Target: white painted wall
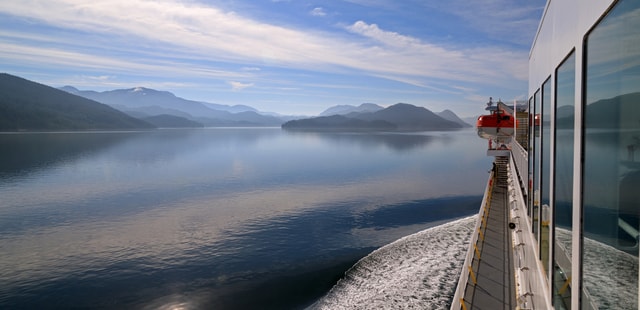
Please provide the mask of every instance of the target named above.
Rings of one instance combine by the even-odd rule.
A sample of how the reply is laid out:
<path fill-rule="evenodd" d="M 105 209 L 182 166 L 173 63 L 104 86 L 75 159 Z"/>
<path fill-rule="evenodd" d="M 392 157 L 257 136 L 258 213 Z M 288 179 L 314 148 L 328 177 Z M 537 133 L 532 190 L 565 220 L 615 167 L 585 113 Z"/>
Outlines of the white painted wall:
<path fill-rule="evenodd" d="M 578 299 L 581 294 L 579 284 L 580 280 L 580 226 L 576 224 L 581 222 L 580 206 L 582 198 L 580 194 L 582 168 L 580 162 L 582 145 L 582 124 L 578 121 L 582 119 L 583 71 L 583 43 L 586 35 L 617 0 L 548 0 L 545 10 L 530 52 L 529 63 L 529 82 L 528 89 L 529 97 L 533 96 L 547 78 L 552 77 L 552 93 L 555 93 L 555 70 L 570 53 L 574 50 L 576 63 L 575 82 L 575 114 L 576 120 L 574 130 L 574 170 L 573 197 L 572 266 L 572 309 L 579 309 Z M 551 168 L 555 166 L 554 160 L 552 156 Z M 554 104 L 555 99 L 552 95 L 552 104 Z M 552 137 L 551 145 L 555 144 Z M 587 309 L 591 305 L 585 304 Z M 555 238 L 552 234 L 550 238 Z"/>
<path fill-rule="evenodd" d="M 529 67 L 529 87 L 528 92 L 531 97 L 547 78 L 552 74 L 563 59 L 575 48 L 581 50 L 584 36 L 597 22 L 613 3 L 613 0 L 548 0 L 546 7 L 530 52 Z"/>

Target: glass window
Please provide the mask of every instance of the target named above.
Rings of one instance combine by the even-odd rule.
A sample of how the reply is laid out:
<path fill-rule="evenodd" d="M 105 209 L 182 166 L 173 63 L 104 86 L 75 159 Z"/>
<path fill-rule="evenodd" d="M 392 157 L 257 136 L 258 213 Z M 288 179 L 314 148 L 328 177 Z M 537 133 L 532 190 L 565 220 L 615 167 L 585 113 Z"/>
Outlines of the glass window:
<path fill-rule="evenodd" d="M 516 104 L 516 116 L 517 120 L 516 137 L 516 141 L 522 146 L 524 150 L 527 150 L 529 145 L 528 141 L 529 133 L 528 135 L 529 121 L 528 119 L 529 115 L 529 110 L 527 105 L 526 109 L 523 105 L 523 102 L 517 101 Z M 525 108 L 525 111 L 522 111 L 522 108 Z M 526 173 L 525 170 L 521 172 Z"/>
<path fill-rule="evenodd" d="M 534 152 L 533 152 L 534 126 L 535 121 L 534 118 L 535 113 L 534 108 L 534 97 L 529 98 L 529 106 L 528 110 L 529 114 L 529 130 L 528 137 L 529 139 L 527 152 L 528 156 L 528 187 L 527 194 L 528 192 L 527 203 L 527 213 L 530 218 L 533 204 L 533 172 L 534 162 L 533 158 Z"/>
<path fill-rule="evenodd" d="M 573 52 L 556 70 L 555 132 L 554 189 L 554 202 L 552 206 L 554 211 L 554 238 L 553 279 L 554 305 L 555 309 L 571 309 L 571 290 L 570 286 L 571 276 L 571 248 L 573 177 L 573 172 L 575 105 L 575 56 Z"/>
<path fill-rule="evenodd" d="M 532 221 L 533 236 L 538 240 L 539 224 L 540 196 L 541 165 L 541 138 L 540 134 L 541 114 L 541 93 L 539 89 L 534 96 L 534 117 L 533 126 L 534 130 L 533 145 L 533 200 L 531 215 Z"/>
<path fill-rule="evenodd" d="M 540 236 L 539 248 L 540 252 L 540 258 L 543 264 L 545 271 L 548 271 L 549 259 L 549 243 L 550 205 L 550 172 L 551 174 L 550 161 L 551 129 L 551 79 L 549 78 L 543 83 L 542 92 L 541 110 L 540 112 L 541 118 L 540 122 L 541 130 L 541 147 L 540 152 L 541 156 L 540 163 L 541 170 L 540 175 L 540 218 L 539 222 Z"/>
<path fill-rule="evenodd" d="M 640 1 L 630 0 L 620 0 L 588 35 L 585 42 L 585 98 L 584 103 L 583 196 L 582 214 L 583 218 L 583 250 L 582 254 L 583 286 L 591 302 L 600 308 L 615 309 L 638 309 L 638 240 L 640 200 Z"/>

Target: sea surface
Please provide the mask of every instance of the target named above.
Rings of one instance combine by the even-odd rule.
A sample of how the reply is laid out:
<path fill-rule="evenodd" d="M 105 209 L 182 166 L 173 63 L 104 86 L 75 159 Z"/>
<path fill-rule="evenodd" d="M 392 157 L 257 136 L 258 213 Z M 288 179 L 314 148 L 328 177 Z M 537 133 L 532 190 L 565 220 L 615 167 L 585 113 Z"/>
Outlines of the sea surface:
<path fill-rule="evenodd" d="M 448 257 L 436 254 L 451 243 L 452 249 L 462 249 L 469 217 L 477 213 L 492 160 L 485 155 L 486 141 L 477 137 L 474 130 L 406 133 L 327 133 L 289 132 L 276 128 L 208 128 L 124 132 L 0 133 L 0 309 L 300 309 L 313 305 L 320 307 L 345 297 L 343 286 L 363 271 L 357 267 L 336 286 L 348 270 L 370 253 L 403 237 L 426 230 L 432 235 L 421 239 L 419 253 L 451 270 Z M 372 254 L 375 260 L 393 259 L 395 251 L 406 251 L 406 247 L 391 245 Z M 423 284 L 438 287 L 438 267 L 429 281 L 429 272 L 421 275 Z M 368 265 L 374 275 L 379 265 Z M 443 304 L 440 299 L 432 304 L 435 309 Z M 416 287 L 409 283 L 405 292 Z"/>

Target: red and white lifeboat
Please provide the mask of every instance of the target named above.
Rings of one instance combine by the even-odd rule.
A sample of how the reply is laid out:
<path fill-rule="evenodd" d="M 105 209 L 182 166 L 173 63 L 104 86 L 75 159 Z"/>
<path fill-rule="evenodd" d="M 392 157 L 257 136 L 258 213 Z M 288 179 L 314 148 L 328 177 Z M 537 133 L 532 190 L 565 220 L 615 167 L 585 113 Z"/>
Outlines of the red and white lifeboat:
<path fill-rule="evenodd" d="M 487 104 L 486 110 L 490 111 L 490 114 L 486 115 L 482 115 L 478 117 L 476 124 L 477 131 L 479 136 L 486 139 L 494 139 L 498 137 L 513 136 L 516 120 L 505 104 L 500 101 L 494 106 L 491 97 L 490 100 Z"/>

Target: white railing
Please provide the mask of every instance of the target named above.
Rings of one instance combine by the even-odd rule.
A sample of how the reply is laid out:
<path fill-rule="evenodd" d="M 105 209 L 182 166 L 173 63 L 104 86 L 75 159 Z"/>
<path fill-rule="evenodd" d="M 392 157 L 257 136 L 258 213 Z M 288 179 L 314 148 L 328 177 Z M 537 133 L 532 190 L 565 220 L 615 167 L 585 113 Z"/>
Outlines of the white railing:
<path fill-rule="evenodd" d="M 528 195 L 528 167 L 529 169 L 528 160 L 528 153 L 514 138 L 510 143 L 512 158 L 514 162 L 517 169 L 517 173 L 516 174 L 520 182 L 520 185 L 524 192 L 524 196 Z"/>
<path fill-rule="evenodd" d="M 474 256 L 474 245 L 477 243 L 482 222 L 483 215 L 490 198 L 491 187 L 493 184 L 493 180 L 494 172 L 491 172 L 486 186 L 483 198 L 476 222 L 475 228 L 471 235 L 471 238 L 465 259 L 460 275 L 457 286 L 450 309 L 453 310 L 459 310 L 461 309 L 465 291 L 469 280 L 471 266 Z"/>
<path fill-rule="evenodd" d="M 550 294 L 546 285 L 546 278 L 542 264 L 538 257 L 537 243 L 534 238 L 528 218 L 522 189 L 515 177 L 517 174 L 516 167 L 515 154 L 510 161 L 508 169 L 508 181 L 510 222 L 515 224 L 515 228 L 511 230 L 512 236 L 513 258 L 514 262 L 516 285 L 516 299 L 519 309 L 548 309 L 552 308 Z"/>

